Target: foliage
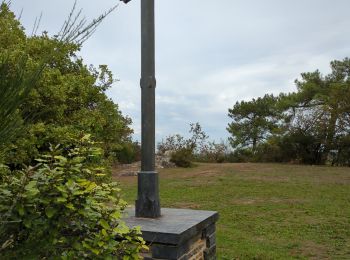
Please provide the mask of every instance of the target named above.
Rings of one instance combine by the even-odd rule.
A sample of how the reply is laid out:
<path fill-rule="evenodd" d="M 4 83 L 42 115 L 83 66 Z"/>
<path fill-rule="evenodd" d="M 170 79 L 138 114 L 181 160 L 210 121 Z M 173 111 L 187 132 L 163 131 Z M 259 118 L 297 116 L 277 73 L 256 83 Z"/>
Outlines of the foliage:
<path fill-rule="evenodd" d="M 15 18 L 13 13 L 9 9 L 6 3 L 2 2 L 0 5 L 0 86 L 1 91 L 0 102 L 0 145 L 2 145 L 13 137 L 18 131 L 21 120 L 17 110 L 39 77 L 43 67 L 39 65 L 32 73 L 27 73 L 25 70 L 27 63 L 27 59 L 20 51 L 12 52 L 1 47 L 6 45 L 8 49 L 16 42 L 21 42 L 25 37 L 24 33 L 21 30 L 19 22 Z"/>
<path fill-rule="evenodd" d="M 187 147 L 195 152 L 203 146 L 208 138 L 209 138 L 202 128 L 200 124 L 198 122 L 196 123 L 191 123 L 189 132 L 191 135 L 191 136 L 187 141 Z"/>
<path fill-rule="evenodd" d="M 189 132 L 191 135 L 188 139 L 178 134 L 172 135 L 167 137 L 162 142 L 158 144 L 158 153 L 165 156 L 170 155 L 170 161 L 174 163 L 179 167 L 191 167 L 192 165 L 191 161 L 204 162 L 216 162 L 221 163 L 229 160 L 228 156 L 230 152 L 227 144 L 223 141 L 217 143 L 214 141 L 208 141 L 209 137 L 204 131 L 199 123 L 194 124 L 190 124 L 190 128 Z"/>
<path fill-rule="evenodd" d="M 191 151 L 191 153 L 193 153 L 203 145 L 208 137 L 204 131 L 203 131 L 201 126 L 198 122 L 196 123 L 191 123 L 189 133 L 192 135 L 187 139 L 179 134 L 171 135 L 166 137 L 166 139 L 159 143 L 158 144 L 157 148 L 159 153 L 163 154 L 168 151 L 177 151 L 183 149 L 187 149 Z"/>
<path fill-rule="evenodd" d="M 192 164 L 191 160 L 193 160 L 193 154 L 191 149 L 183 148 L 180 149 L 175 151 L 174 150 L 171 154 L 170 161 L 176 165 L 176 166 L 181 167 L 187 168 L 192 166 Z"/>
<path fill-rule="evenodd" d="M 200 150 L 195 156 L 196 161 L 205 162 L 213 162 L 220 163 L 224 162 L 228 160 L 229 151 L 229 147 L 228 144 L 223 141 L 219 142 L 221 143 L 217 143 L 214 141 L 209 141 L 207 142 L 206 142 L 202 145 Z"/>
<path fill-rule="evenodd" d="M 7 58 L 3 56 L 0 56 L 0 87 L 2 94 L 0 97 L 0 144 L 2 145 L 9 140 L 15 135 L 14 130 L 18 129 L 21 119 L 17 112 L 18 107 L 27 95 L 29 90 L 30 90 L 28 86 L 31 86 L 25 81 L 35 81 L 35 78 L 31 79 L 24 79 L 23 71 L 25 65 L 25 61 L 21 61 L 15 68 L 11 67 Z M 9 73 L 10 68 L 15 70 L 12 78 L 6 77 Z"/>
<path fill-rule="evenodd" d="M 1 78 L 6 79 L 1 87 L 15 85 L 20 85 L 30 86 L 31 90 L 28 94 L 26 99 L 22 100 L 18 110 L 15 105 L 11 113 L 16 112 L 16 122 L 22 123 L 21 130 L 15 141 L 6 145 L 6 152 L 5 163 L 11 164 L 11 168 L 19 168 L 23 163 L 32 164 L 37 155 L 48 150 L 48 143 L 60 143 L 69 145 L 71 141 L 77 138 L 83 133 L 90 133 L 103 149 L 106 157 L 114 157 L 117 150 L 122 148 L 123 142 L 129 142 L 132 131 L 129 126 L 131 122 L 130 118 L 123 116 L 117 105 L 105 95 L 106 90 L 110 88 L 114 81 L 112 73 L 108 69 L 106 65 L 101 65 L 97 68 L 85 65 L 82 58 L 78 57 L 77 53 L 81 47 L 81 42 L 94 30 L 93 23 L 81 28 L 84 23 L 79 23 L 78 17 L 70 16 L 58 35 L 51 37 L 45 32 L 40 36 L 26 36 L 24 29 L 5 3 L 2 3 L 0 11 L 0 60 L 6 60 L 8 65 L 6 71 L 2 71 Z M 28 82 L 26 75 L 34 75 L 45 63 L 40 78 L 28 84 L 16 83 L 13 79 L 21 79 L 21 74 L 24 82 Z M 25 64 L 17 69 L 20 59 L 24 59 Z M 2 120 L 6 117 L 1 117 L 0 125 L 9 123 Z M 75 31 L 79 37 L 73 37 Z M 94 23 L 98 23 L 102 20 L 97 19 Z M 18 88 L 19 93 L 25 93 Z M 78 23 L 74 26 L 74 20 Z"/>
<path fill-rule="evenodd" d="M 242 163 L 254 161 L 253 157 L 253 153 L 251 148 L 238 148 L 240 149 L 236 149 L 228 155 L 228 161 L 234 163 Z"/>
<path fill-rule="evenodd" d="M 116 153 L 116 157 L 118 161 L 119 162 L 123 164 L 129 164 L 141 160 L 141 147 L 139 143 L 137 142 L 126 142 L 122 144 L 122 148 L 117 150 Z"/>
<path fill-rule="evenodd" d="M 157 145 L 159 155 L 160 154 L 170 153 L 170 160 L 178 166 L 181 167 L 190 167 L 195 153 L 201 149 L 205 142 L 208 137 L 204 131 L 199 123 L 191 123 L 189 133 L 192 135 L 187 139 L 179 134 L 171 135 L 161 142 Z"/>
<path fill-rule="evenodd" d="M 159 144 L 158 142 L 157 149 L 159 154 L 164 154 L 169 151 L 170 152 L 179 150 L 183 148 L 187 147 L 187 141 L 184 137 L 179 134 L 174 134 L 176 135 L 171 135 L 166 137 L 164 141 L 163 139 Z"/>
<path fill-rule="evenodd" d="M 129 127 L 130 119 L 122 115 L 118 108 L 104 93 L 113 83 L 113 75 L 104 64 L 97 69 L 93 67 L 88 68 L 77 55 L 82 43 L 89 37 L 96 27 L 112 9 L 87 25 L 85 19 L 79 20 L 80 12 L 74 17 L 75 6 L 59 34 L 51 37 L 45 32 L 40 36 L 26 36 L 24 29 L 9 8 L 9 4 L 2 2 L 0 8 L 0 85 L 2 94 L 0 98 L 0 146 L 5 158 L 1 158 L 7 166 L 0 163 L 0 254 L 3 259 L 138 259 L 138 253 L 142 248 L 146 248 L 138 229 L 129 229 L 121 219 L 126 203 L 120 199 L 120 190 L 117 183 L 111 182 L 109 169 L 104 168 L 106 162 L 105 157 L 110 156 L 128 140 L 131 132 Z M 92 133 L 98 142 L 91 142 L 89 135 L 83 133 Z M 30 166 L 23 168 L 23 162 Z M 10 140 L 16 134 L 16 140 Z M 62 146 L 51 146 L 58 143 Z"/>
<path fill-rule="evenodd" d="M 0 230 L 0 252 L 3 258 L 35 259 L 50 258 L 73 259 L 110 259 L 114 257 L 126 259 L 136 259 L 140 249 L 145 246 L 138 229 L 130 230 L 120 218 L 127 203 L 120 199 L 120 190 L 117 183 L 102 181 L 107 174 L 101 164 L 102 152 L 100 148 L 96 148 L 88 136 L 84 136 L 75 146 L 68 149 L 58 147 L 51 147 L 50 152 L 37 159 L 39 163 L 34 167 L 29 167 L 22 170 L 10 172 L 8 168 L 1 168 L 0 202 L 1 225 Z"/>
<path fill-rule="evenodd" d="M 331 74 L 323 76 L 317 71 L 310 73 L 302 73 L 302 79 L 296 81 L 298 91 L 295 95 L 295 108 L 296 112 L 295 121 L 296 129 L 311 135 L 314 140 L 314 144 L 318 149 L 316 157 L 317 163 L 322 163 L 326 162 L 331 150 L 340 150 L 337 146 L 337 140 L 345 138 L 350 135 L 350 120 L 349 116 L 350 106 L 350 60 L 346 58 L 342 61 L 331 61 Z M 302 117 L 299 117 L 300 111 L 306 111 Z"/>
<path fill-rule="evenodd" d="M 268 96 L 247 102 L 236 103 L 233 109 L 229 109 L 229 116 L 234 120 L 227 128 L 231 136 L 231 143 L 234 148 L 241 148 L 252 147 L 253 154 L 248 161 L 289 161 L 312 164 L 350 165 L 347 156 L 350 147 L 348 141 L 350 134 L 350 59 L 346 58 L 342 61 L 331 61 L 331 74 L 324 76 L 318 71 L 301 74 L 301 79 L 295 81 L 298 92 L 286 94 L 282 93 L 277 97 Z"/>
<path fill-rule="evenodd" d="M 277 127 L 277 122 L 276 117 L 277 113 L 275 108 L 276 98 L 271 95 L 266 95 L 262 98 L 254 99 L 251 101 L 245 101 L 237 102 L 232 109 L 229 109 L 229 117 L 234 120 L 228 125 L 227 131 L 231 134 L 230 141 L 231 145 L 236 148 L 251 146 L 253 151 L 255 151 L 258 144 L 269 137 Z"/>
<path fill-rule="evenodd" d="M 97 18 L 88 23 L 85 17 L 81 18 L 82 10 L 76 11 L 77 4 L 77 0 L 75 0 L 72 8 L 70 13 L 64 23 L 59 33 L 55 37 L 55 38 L 65 42 L 73 42 L 80 46 L 95 32 L 97 28 L 107 16 L 111 13 L 116 9 L 118 5 L 116 5 L 108 10 L 102 14 Z"/>

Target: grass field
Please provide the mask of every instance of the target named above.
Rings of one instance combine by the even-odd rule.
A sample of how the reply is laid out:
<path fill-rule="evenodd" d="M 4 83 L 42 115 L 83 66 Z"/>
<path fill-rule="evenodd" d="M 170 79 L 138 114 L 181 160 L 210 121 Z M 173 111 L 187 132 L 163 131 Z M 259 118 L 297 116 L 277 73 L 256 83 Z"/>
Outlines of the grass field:
<path fill-rule="evenodd" d="M 185 208 L 211 210 L 219 211 L 220 219 L 217 225 L 217 247 L 218 259 L 350 259 L 350 168 L 323 167 L 274 164 L 200 164 L 190 169 L 160 169 L 161 207 Z M 125 199 L 132 205 L 136 195 L 137 177 L 120 177 L 116 178 L 121 184 Z"/>

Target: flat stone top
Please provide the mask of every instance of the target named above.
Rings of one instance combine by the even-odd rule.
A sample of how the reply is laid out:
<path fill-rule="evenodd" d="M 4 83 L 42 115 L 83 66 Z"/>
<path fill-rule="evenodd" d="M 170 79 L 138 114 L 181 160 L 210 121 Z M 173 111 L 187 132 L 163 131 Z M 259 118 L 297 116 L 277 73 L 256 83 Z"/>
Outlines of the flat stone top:
<path fill-rule="evenodd" d="M 158 243 L 178 245 L 185 242 L 194 236 L 195 236 L 201 232 L 207 227 L 213 224 L 217 221 L 219 216 L 217 212 L 213 211 L 182 209 L 162 208 L 161 211 L 162 217 L 154 219 L 146 218 L 135 218 L 135 208 L 128 208 L 125 212 L 129 215 L 124 220 L 129 227 L 140 226 L 143 234 L 143 238 L 148 242 L 154 242 Z"/>

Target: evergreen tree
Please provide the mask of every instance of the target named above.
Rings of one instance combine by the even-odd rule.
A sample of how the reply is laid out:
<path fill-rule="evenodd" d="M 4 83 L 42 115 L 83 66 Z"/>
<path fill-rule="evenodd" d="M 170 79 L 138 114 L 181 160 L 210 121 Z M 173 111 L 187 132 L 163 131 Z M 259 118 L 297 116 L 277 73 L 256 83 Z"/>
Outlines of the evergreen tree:
<path fill-rule="evenodd" d="M 229 139 L 231 144 L 235 148 L 250 147 L 254 152 L 256 149 L 258 144 L 267 139 L 273 132 L 276 129 L 278 121 L 276 118 L 276 98 L 272 95 L 266 95 L 262 98 L 258 98 L 251 101 L 245 101 L 237 102 L 232 109 L 229 109 L 229 116 L 233 121 L 228 125 L 227 129 L 231 136 Z"/>

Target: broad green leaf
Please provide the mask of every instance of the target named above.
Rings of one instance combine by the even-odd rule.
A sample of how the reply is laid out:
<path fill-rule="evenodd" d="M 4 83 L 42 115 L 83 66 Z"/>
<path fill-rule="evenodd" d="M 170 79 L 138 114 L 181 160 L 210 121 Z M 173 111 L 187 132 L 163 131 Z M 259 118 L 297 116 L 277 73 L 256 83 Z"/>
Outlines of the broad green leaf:
<path fill-rule="evenodd" d="M 96 186 L 96 183 L 92 182 L 87 186 L 86 191 L 87 192 L 89 192 L 96 188 L 97 184 Z"/>
<path fill-rule="evenodd" d="M 32 224 L 31 220 L 25 219 L 23 222 L 23 223 L 25 226 L 25 227 L 29 228 L 33 225 Z"/>
<path fill-rule="evenodd" d="M 90 248 L 90 249 L 94 254 L 99 255 L 100 254 L 100 250 L 94 248 Z"/>
<path fill-rule="evenodd" d="M 18 206 L 17 204 L 17 210 L 20 216 L 24 216 L 25 212 L 25 210 L 23 206 L 24 205 L 19 204 Z"/>
<path fill-rule="evenodd" d="M 67 162 L 67 158 L 66 158 L 63 156 L 54 156 L 54 158 L 58 160 L 63 162 Z"/>
<path fill-rule="evenodd" d="M 30 181 L 25 187 L 26 190 L 32 190 L 35 186 L 36 188 L 37 182 L 38 181 Z"/>
<path fill-rule="evenodd" d="M 111 216 L 112 217 L 116 219 L 119 219 L 121 217 L 121 213 L 117 211 L 116 211 L 112 213 Z"/>
<path fill-rule="evenodd" d="M 110 225 L 103 219 L 102 218 L 99 222 L 102 227 L 107 230 L 111 229 L 110 228 Z"/>
<path fill-rule="evenodd" d="M 51 218 L 56 214 L 57 211 L 58 210 L 52 207 L 49 207 L 45 209 L 46 216 L 50 219 Z"/>
<path fill-rule="evenodd" d="M 56 200 L 57 202 L 62 203 L 67 201 L 67 199 L 63 197 L 58 197 Z"/>
<path fill-rule="evenodd" d="M 73 210 L 75 209 L 74 205 L 71 203 L 69 203 L 65 205 L 65 207 Z"/>

